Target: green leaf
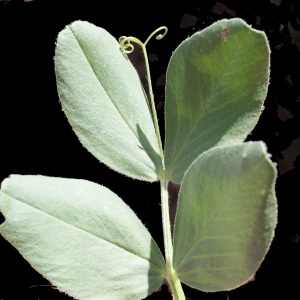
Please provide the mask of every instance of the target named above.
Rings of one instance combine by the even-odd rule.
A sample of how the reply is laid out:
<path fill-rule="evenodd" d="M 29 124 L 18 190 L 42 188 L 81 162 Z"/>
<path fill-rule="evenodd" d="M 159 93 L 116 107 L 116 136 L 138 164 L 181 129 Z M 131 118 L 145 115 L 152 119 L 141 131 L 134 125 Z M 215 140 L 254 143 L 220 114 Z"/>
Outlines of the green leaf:
<path fill-rule="evenodd" d="M 185 174 L 179 196 L 178 211 L 176 216 L 174 238 L 174 267 L 180 280 L 190 286 L 205 291 L 217 291 L 234 289 L 250 280 L 260 265 L 269 248 L 272 241 L 277 220 L 277 207 L 274 189 L 276 174 L 276 170 L 269 158 L 263 142 L 251 142 L 243 144 L 215 147 L 202 154 L 192 165 Z"/>
<path fill-rule="evenodd" d="M 55 285 L 70 295 L 81 300 L 88 299 L 114 300 L 125 299 L 142 299 L 157 289 L 162 282 L 164 269 L 164 260 L 160 251 L 148 231 L 130 208 L 116 195 L 107 188 L 85 180 L 69 179 L 39 176 L 27 176 L 14 175 L 3 181 L 0 196 L 0 209 L 5 218 L 5 222 L 0 226 L 0 233 L 12 244 L 37 271 L 41 273 Z"/>
<path fill-rule="evenodd" d="M 162 169 L 162 161 L 151 115 L 146 96 L 137 73 L 126 55 L 122 54 L 118 41 L 106 31 L 87 22 L 76 21 L 61 31 L 58 37 L 55 56 L 55 67 L 58 91 L 63 109 L 73 129 L 81 142 L 94 156 L 114 170 L 133 178 L 149 181 L 156 181 L 159 173 Z"/>
<path fill-rule="evenodd" d="M 270 52 L 267 40 L 264 33 L 253 29 L 240 19 L 221 20 L 200 32 L 185 40 L 174 52 L 169 63 L 167 74 L 165 116 L 166 114 L 165 164 L 169 179 L 176 183 L 180 183 L 186 170 L 199 155 L 211 147 L 242 142 L 252 130 L 258 120 L 266 94 L 269 78 L 269 58 Z"/>

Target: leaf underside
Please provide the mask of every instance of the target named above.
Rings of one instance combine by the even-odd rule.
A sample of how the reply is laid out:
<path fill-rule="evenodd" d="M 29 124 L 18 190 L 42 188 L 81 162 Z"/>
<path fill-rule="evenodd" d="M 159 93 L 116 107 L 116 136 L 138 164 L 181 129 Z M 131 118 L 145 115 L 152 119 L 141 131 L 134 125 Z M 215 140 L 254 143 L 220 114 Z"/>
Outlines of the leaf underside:
<path fill-rule="evenodd" d="M 162 161 L 152 119 L 145 94 L 136 71 L 127 57 L 121 51 L 120 46 L 116 39 L 103 29 L 86 22 L 76 21 L 61 31 L 58 37 L 55 55 L 55 68 L 59 97 L 64 111 L 73 129 L 80 141 L 94 156 L 114 170 L 133 178 L 148 181 L 156 181 L 158 176 L 162 169 Z"/>
<path fill-rule="evenodd" d="M 165 159 L 166 171 L 170 180 L 176 183 L 180 183 L 186 171 L 193 161 L 203 152 L 215 146 L 243 142 L 258 121 L 266 94 L 269 81 L 269 58 L 270 52 L 265 33 L 253 29 L 242 20 L 234 18 L 228 20 L 224 19 L 195 34 L 183 42 L 174 52 L 170 60 L 167 71 L 166 84 L 165 125 L 166 129 L 165 148 Z"/>
<path fill-rule="evenodd" d="M 190 286 L 205 291 L 217 291 L 234 289 L 250 280 L 260 265 L 271 244 L 277 220 L 277 206 L 274 188 L 276 175 L 276 170 L 267 155 L 264 144 L 260 142 L 250 142 L 237 145 L 215 147 L 202 154 L 192 165 L 185 174 L 179 195 L 178 207 L 175 224 L 174 239 L 174 267 L 180 280 Z"/>
<path fill-rule="evenodd" d="M 51 283 L 70 295 L 81 300 L 88 299 L 105 299 L 109 300 L 130 299 L 142 299 L 157 289 L 163 281 L 164 260 L 160 251 L 148 231 L 133 212 L 120 198 L 105 187 L 84 180 L 59 178 L 40 176 L 29 176 L 14 175 L 3 181 L 0 196 L 0 209 L 5 218 L 5 222 L 0 226 L 0 234 L 11 243 L 35 269 L 46 277 Z"/>

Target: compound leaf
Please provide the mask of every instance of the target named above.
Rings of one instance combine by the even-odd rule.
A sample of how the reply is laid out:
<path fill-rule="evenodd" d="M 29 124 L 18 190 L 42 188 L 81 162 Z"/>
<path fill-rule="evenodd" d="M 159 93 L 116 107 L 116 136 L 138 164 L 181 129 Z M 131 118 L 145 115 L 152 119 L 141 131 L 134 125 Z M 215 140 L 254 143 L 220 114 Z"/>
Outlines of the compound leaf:
<path fill-rule="evenodd" d="M 114 170 L 133 178 L 148 181 L 156 181 L 159 173 L 162 169 L 162 161 L 152 119 L 145 94 L 136 71 L 127 57 L 121 51 L 118 41 L 106 31 L 87 22 L 76 21 L 61 31 L 58 37 L 55 55 L 55 68 L 59 97 L 64 111 L 73 129 L 81 142 L 94 156 Z"/>
<path fill-rule="evenodd" d="M 175 50 L 170 60 L 167 72 L 165 116 L 166 114 L 165 164 L 169 180 L 180 184 L 184 174 L 193 161 L 202 153 L 210 148 L 215 146 L 242 142 L 252 130 L 258 120 L 266 94 L 269 81 L 269 58 L 270 52 L 265 33 L 253 29 L 241 19 L 234 18 L 229 20 L 224 19 L 215 23 L 209 27 L 187 39 Z"/>
<path fill-rule="evenodd" d="M 148 231 L 130 208 L 115 194 L 103 186 L 84 180 L 68 179 L 40 176 L 27 176 L 13 175 L 3 181 L 0 196 L 0 209 L 5 218 L 5 222 L 0 227 L 0 232 L 23 256 L 36 270 L 42 274 L 56 286 L 73 297 L 80 299 L 103 299 L 111 300 L 144 298 L 158 288 L 163 279 L 164 265 L 164 260 L 160 251 Z"/>
<path fill-rule="evenodd" d="M 186 173 L 181 187 L 175 224 L 174 241 L 174 267 L 180 280 L 190 286 L 205 291 L 217 291 L 233 289 L 249 281 L 259 267 L 271 244 L 277 220 L 277 207 L 274 189 L 276 170 L 269 158 L 263 142 L 250 142 L 237 145 L 215 147 L 203 153 L 191 166 Z"/>

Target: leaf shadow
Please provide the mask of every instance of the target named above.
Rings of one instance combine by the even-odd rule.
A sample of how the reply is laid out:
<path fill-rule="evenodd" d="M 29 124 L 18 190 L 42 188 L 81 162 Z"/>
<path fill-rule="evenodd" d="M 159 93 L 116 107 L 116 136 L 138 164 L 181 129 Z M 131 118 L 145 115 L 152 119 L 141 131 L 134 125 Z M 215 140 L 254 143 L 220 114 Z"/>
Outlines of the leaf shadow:
<path fill-rule="evenodd" d="M 148 139 L 144 133 L 139 125 L 140 124 L 135 125 L 137 126 L 138 139 L 139 139 L 141 145 L 137 145 L 140 149 L 146 152 L 149 157 L 153 162 L 155 166 L 156 173 L 159 174 L 163 169 L 162 163 L 162 159 L 160 155 L 154 149 L 150 143 Z"/>
<path fill-rule="evenodd" d="M 155 292 L 161 292 L 161 289 L 162 285 L 167 284 L 166 279 L 165 281 L 164 275 L 165 271 L 164 268 L 150 264 L 148 272 L 148 296 Z M 150 261 L 157 261 L 157 254 L 158 254 L 156 242 L 152 239 L 150 251 Z M 158 277 L 158 270 L 161 274 L 161 277 Z"/>

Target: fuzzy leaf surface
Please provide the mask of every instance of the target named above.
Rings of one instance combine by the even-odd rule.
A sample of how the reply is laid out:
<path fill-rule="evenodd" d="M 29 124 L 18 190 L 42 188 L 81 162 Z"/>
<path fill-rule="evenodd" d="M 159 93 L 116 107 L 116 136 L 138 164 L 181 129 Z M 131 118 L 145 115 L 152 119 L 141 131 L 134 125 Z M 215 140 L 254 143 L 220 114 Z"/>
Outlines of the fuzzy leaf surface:
<path fill-rule="evenodd" d="M 165 126 L 166 130 L 165 147 L 165 164 L 169 180 L 180 184 L 186 171 L 193 161 L 202 153 L 210 148 L 215 146 L 242 142 L 251 131 L 258 121 L 266 94 L 269 81 L 269 60 L 270 52 L 265 33 L 253 29 L 241 19 L 234 18 L 229 20 L 225 19 L 217 22 L 187 39 L 175 50 L 170 60 L 167 72 L 166 83 Z"/>
<path fill-rule="evenodd" d="M 0 209 L 5 218 L 5 222 L 0 227 L 0 232 L 23 256 L 35 269 L 46 277 L 54 285 L 73 297 L 81 300 L 90 299 L 118 300 L 123 299 L 142 299 L 157 289 L 163 280 L 164 260 L 160 251 L 148 231 L 130 208 L 115 194 L 103 186 L 84 180 L 59 178 L 40 176 L 29 176 L 13 175 L 3 181 L 0 196 Z"/>
<path fill-rule="evenodd" d="M 263 142 L 249 142 L 244 144 L 215 147 L 203 153 L 191 166 L 186 173 L 181 187 L 175 224 L 174 241 L 174 268 L 178 274 L 179 279 L 186 284 L 197 289 L 210 292 L 233 289 L 249 281 L 259 267 L 269 248 L 274 235 L 274 231 L 277 221 L 277 206 L 274 188 L 276 175 L 276 170 L 269 158 Z"/>
<path fill-rule="evenodd" d="M 157 181 L 157 175 L 162 169 L 162 161 L 152 119 L 145 94 L 136 71 L 127 57 L 121 51 L 120 46 L 116 39 L 103 29 L 82 21 L 76 21 L 64 29 L 58 36 L 55 57 L 55 68 L 59 97 L 64 111 L 73 129 L 81 142 L 94 156 L 114 170 L 133 178 L 148 181 Z"/>

